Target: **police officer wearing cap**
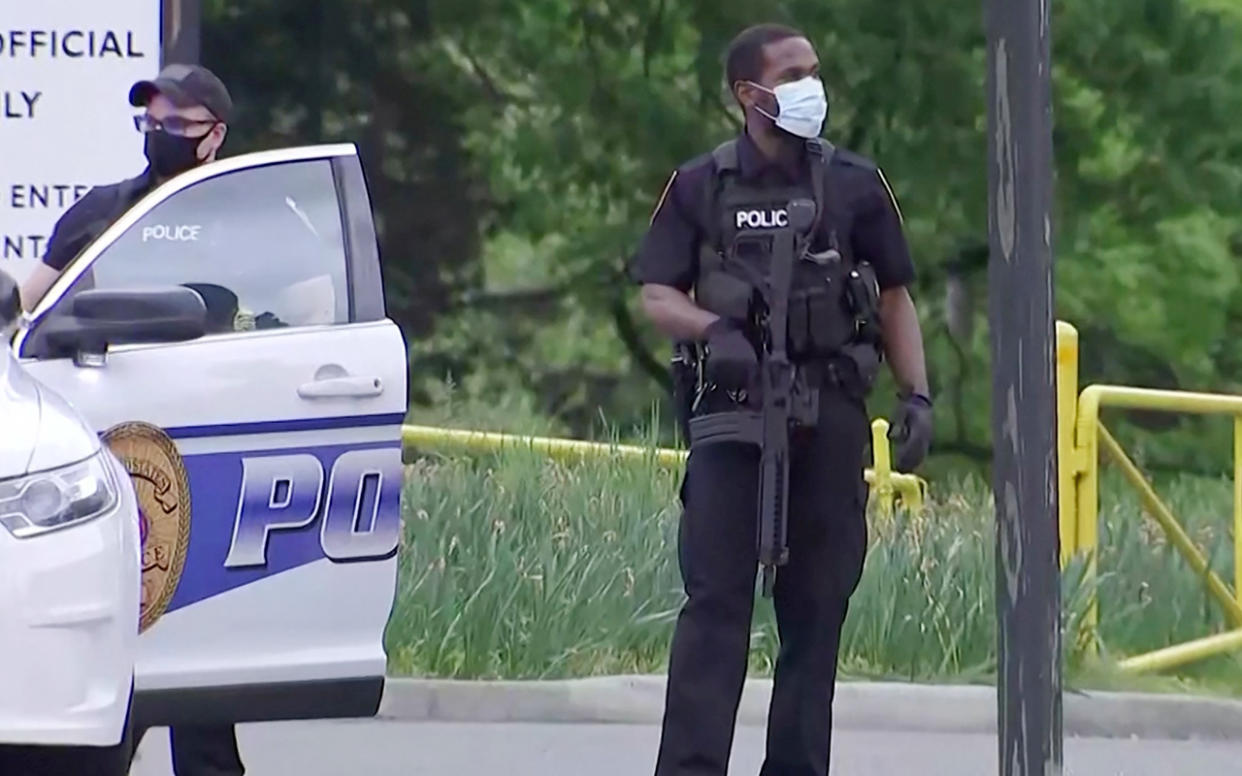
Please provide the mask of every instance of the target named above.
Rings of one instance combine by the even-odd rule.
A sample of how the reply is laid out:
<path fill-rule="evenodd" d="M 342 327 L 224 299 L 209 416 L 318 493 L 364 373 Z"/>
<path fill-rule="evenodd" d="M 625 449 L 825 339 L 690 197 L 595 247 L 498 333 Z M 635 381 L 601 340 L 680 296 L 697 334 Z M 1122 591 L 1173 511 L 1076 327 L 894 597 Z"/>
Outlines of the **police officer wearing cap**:
<path fill-rule="evenodd" d="M 631 267 L 647 317 L 676 343 L 686 417 L 744 406 L 755 387 L 764 344 L 761 292 L 771 287 L 763 234 L 789 224 L 788 202 L 802 197 L 817 205 L 807 254 L 796 258 L 788 301 L 788 348 L 801 390 L 816 397 L 810 421 L 791 432 L 787 518 L 788 560 L 776 573 L 773 595 L 780 638 L 762 776 L 825 776 L 829 766 L 834 685 L 842 624 L 860 576 L 866 547 L 864 453 L 870 437 L 866 398 L 882 361 L 887 361 L 901 392 L 891 431 L 898 470 L 915 469 L 929 450 L 932 421 L 920 328 L 908 288 L 915 277 L 898 207 L 881 172 L 872 161 L 820 139 L 828 108 L 816 52 L 804 33 L 784 26 L 761 25 L 744 30 L 731 44 L 726 57 L 727 83 L 746 120 L 740 136 L 676 169 L 665 188 Z M 738 706 L 747 667 L 756 584 L 759 448 L 733 442 L 692 445 L 681 488 L 680 567 L 687 597 L 672 640 L 665 714 L 656 767 L 657 776 L 725 776 Z"/>
<path fill-rule="evenodd" d="M 95 186 L 69 208 L 56 223 L 41 262 L 29 274 L 21 290 L 24 308 L 32 309 L 68 264 L 101 233 L 135 203 L 163 181 L 192 168 L 215 159 L 225 139 L 233 108 L 231 98 L 224 84 L 207 68 L 195 65 L 174 64 L 165 67 L 155 79 L 137 82 L 130 90 L 129 101 L 133 106 L 145 108 L 145 114 L 135 117 L 135 126 L 143 136 L 148 167 L 138 176 L 115 184 Z"/>
<path fill-rule="evenodd" d="M 162 69 L 155 79 L 136 82 L 129 92 L 129 103 L 146 111 L 134 119 L 137 130 L 142 133 L 148 166 L 140 175 L 118 183 L 93 187 L 61 216 L 56 224 L 41 263 L 30 274 L 21 288 L 22 306 L 31 310 L 70 262 L 137 201 L 162 182 L 199 165 L 215 160 L 225 139 L 233 108 L 229 92 L 219 78 L 206 68 L 198 65 L 173 64 Z M 211 726 L 174 726 L 170 731 L 173 765 L 176 776 L 242 776 L 244 771 L 232 725 Z M 140 741 L 143 731 L 138 731 L 134 741 Z"/>

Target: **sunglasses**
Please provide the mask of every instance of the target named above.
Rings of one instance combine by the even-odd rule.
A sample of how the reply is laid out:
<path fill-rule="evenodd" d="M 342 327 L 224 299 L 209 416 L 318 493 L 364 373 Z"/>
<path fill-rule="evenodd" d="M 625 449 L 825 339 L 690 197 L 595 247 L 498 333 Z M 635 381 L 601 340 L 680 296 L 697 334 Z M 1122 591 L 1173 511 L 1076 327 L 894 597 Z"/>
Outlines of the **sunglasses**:
<path fill-rule="evenodd" d="M 201 120 L 187 119 L 176 116 L 170 116 L 164 119 L 155 119 L 147 114 L 133 116 L 134 125 L 138 132 L 145 133 L 164 131 L 176 135 L 188 135 L 191 128 L 204 125 L 213 126 L 218 122 L 214 120 Z"/>

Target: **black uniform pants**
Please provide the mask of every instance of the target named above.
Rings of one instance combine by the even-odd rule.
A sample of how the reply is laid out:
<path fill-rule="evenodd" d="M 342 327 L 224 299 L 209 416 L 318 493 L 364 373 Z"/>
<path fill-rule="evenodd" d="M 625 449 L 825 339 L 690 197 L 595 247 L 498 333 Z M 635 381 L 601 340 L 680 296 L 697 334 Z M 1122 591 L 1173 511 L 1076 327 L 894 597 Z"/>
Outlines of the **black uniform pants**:
<path fill-rule="evenodd" d="M 867 494 L 863 473 L 863 456 L 870 429 L 864 404 L 826 391 L 821 393 L 819 426 L 792 436 L 788 522 L 789 563 L 778 569 L 774 597 L 780 643 L 768 720 L 767 749 L 761 776 L 826 776 L 829 767 L 833 699 L 840 632 L 849 601 L 861 574 L 866 542 L 865 506 Z M 747 667 L 751 620 L 756 587 L 759 453 L 755 446 L 727 443 L 700 448 L 690 454 L 681 491 L 683 506 L 679 539 L 679 559 L 687 600 L 678 619 L 672 643 L 665 714 L 655 776 L 724 776 L 727 772 L 738 706 Z"/>
<path fill-rule="evenodd" d="M 238 748 L 234 726 L 226 724 L 218 725 L 176 725 L 169 728 L 169 739 L 174 776 L 244 776 L 245 772 Z M 135 731 L 133 742 L 135 751 L 147 731 L 143 729 Z"/>
<path fill-rule="evenodd" d="M 238 749 L 234 726 L 226 725 L 212 726 L 175 726 L 170 728 L 170 745 L 175 776 L 242 776 L 245 772 Z"/>

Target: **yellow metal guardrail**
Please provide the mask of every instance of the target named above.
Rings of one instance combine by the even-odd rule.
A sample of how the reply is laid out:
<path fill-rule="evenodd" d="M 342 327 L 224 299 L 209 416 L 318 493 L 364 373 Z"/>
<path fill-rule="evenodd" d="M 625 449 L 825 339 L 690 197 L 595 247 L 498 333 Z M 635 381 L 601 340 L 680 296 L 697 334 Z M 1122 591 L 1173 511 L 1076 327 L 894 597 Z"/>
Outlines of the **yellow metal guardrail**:
<path fill-rule="evenodd" d="M 1086 581 L 1093 584 L 1097 572 L 1100 451 L 1106 453 L 1138 494 L 1146 512 L 1160 525 L 1170 542 L 1201 577 L 1208 592 L 1221 606 L 1235 630 L 1129 658 L 1119 663 L 1123 670 L 1135 673 L 1163 670 L 1242 647 L 1242 396 L 1158 390 L 1109 385 L 1090 385 L 1078 393 L 1078 335 L 1069 323 L 1057 322 L 1057 385 L 1060 504 L 1059 525 L 1062 567 L 1080 552 L 1086 555 Z M 1231 415 L 1234 419 L 1234 506 L 1235 578 L 1233 591 L 1211 570 L 1205 557 L 1142 473 L 1099 419 L 1104 407 L 1209 415 Z M 1084 625 L 1090 637 L 1098 626 L 1098 593 L 1093 593 Z M 1090 639 L 1086 648 L 1093 648 L 1096 640 Z"/>
<path fill-rule="evenodd" d="M 688 456 L 685 450 L 590 442 L 586 441 L 412 425 L 404 425 L 403 430 L 403 444 L 408 448 L 435 450 L 454 450 L 473 453 L 492 452 L 505 448 L 527 448 L 556 460 L 568 461 L 596 457 L 616 456 L 631 459 L 653 458 L 659 465 L 669 468 L 680 467 Z M 877 419 L 872 424 L 873 466 L 865 471 L 865 477 L 874 499 L 883 513 L 889 514 L 899 505 L 910 511 L 919 511 L 925 502 L 926 484 L 920 477 L 892 471 L 890 450 L 887 435 L 889 424 L 885 419 Z"/>

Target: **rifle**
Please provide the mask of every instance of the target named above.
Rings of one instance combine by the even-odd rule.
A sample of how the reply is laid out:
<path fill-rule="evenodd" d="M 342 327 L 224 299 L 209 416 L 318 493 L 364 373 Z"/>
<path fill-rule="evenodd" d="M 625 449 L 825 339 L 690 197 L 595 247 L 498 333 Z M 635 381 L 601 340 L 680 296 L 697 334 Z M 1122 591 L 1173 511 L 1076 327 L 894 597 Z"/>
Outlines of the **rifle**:
<path fill-rule="evenodd" d="M 769 272 L 759 289 L 764 305 L 761 321 L 765 336 L 760 361 L 761 412 L 743 410 L 713 413 L 690 419 L 691 447 L 722 442 L 746 442 L 760 446 L 758 551 L 762 572 L 762 595 L 771 598 L 774 589 L 776 569 L 788 561 L 787 535 L 789 439 L 795 373 L 786 349 L 789 296 L 794 264 L 805 252 L 809 242 L 809 233 L 816 217 L 815 202 L 798 198 L 787 205 L 786 225 L 772 231 Z"/>

